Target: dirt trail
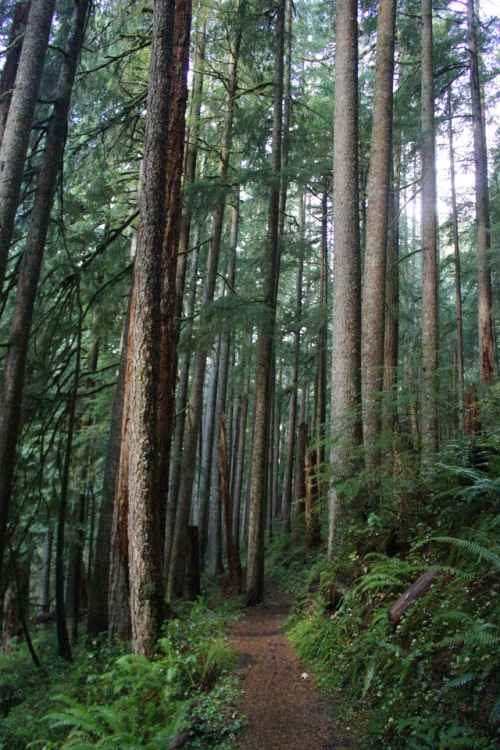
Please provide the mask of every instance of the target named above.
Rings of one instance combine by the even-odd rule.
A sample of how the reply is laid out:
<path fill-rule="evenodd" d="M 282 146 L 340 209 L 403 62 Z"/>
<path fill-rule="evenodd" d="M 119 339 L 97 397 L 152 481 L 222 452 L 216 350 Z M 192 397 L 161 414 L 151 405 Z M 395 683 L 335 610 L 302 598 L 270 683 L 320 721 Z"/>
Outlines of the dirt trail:
<path fill-rule="evenodd" d="M 282 631 L 283 622 L 290 609 L 291 599 L 271 588 L 266 595 L 266 605 L 250 609 L 234 627 L 230 634 L 231 645 L 239 652 L 239 677 L 244 692 L 238 704 L 238 711 L 247 717 L 237 747 L 241 750 L 336 750 L 342 748 L 354 749 L 349 740 L 336 737 L 334 728 L 331 724 L 328 700 L 319 692 L 307 670 L 302 667 Z"/>

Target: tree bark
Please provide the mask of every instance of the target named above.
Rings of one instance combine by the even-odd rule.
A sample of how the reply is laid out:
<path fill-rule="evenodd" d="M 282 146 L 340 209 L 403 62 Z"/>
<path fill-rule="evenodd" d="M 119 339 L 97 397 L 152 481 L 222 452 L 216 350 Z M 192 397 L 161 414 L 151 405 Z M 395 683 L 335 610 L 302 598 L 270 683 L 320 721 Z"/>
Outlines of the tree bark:
<path fill-rule="evenodd" d="M 394 430 L 398 422 L 398 408 L 396 396 L 398 358 L 399 338 L 399 200 L 400 178 L 400 157 L 401 147 L 399 141 L 394 146 L 393 189 L 390 195 L 389 204 L 386 270 L 385 289 L 385 320 L 384 343 L 384 371 L 383 388 L 384 392 L 383 409 L 383 426 L 385 430 Z"/>
<path fill-rule="evenodd" d="M 333 343 L 332 354 L 332 387 L 331 410 L 333 447 L 331 453 L 331 462 L 337 475 L 343 477 L 352 470 L 347 442 L 358 444 L 362 439 L 359 415 L 360 385 L 360 340 L 361 324 L 360 279 L 360 250 L 358 204 L 358 108 L 357 80 L 358 60 L 357 0 L 338 0 L 336 18 L 335 106 L 334 125 L 334 218 L 335 226 L 334 249 Z M 329 502 L 329 532 L 328 553 L 331 558 L 338 535 L 339 509 L 340 497 L 335 487 L 331 487 Z"/>
<path fill-rule="evenodd" d="M 3 136 L 0 152 L 0 294 L 3 286 L 14 226 L 15 218 L 20 195 L 25 163 L 44 64 L 55 4 L 55 0 L 33 0 L 30 10 L 8 116 Z"/>
<path fill-rule="evenodd" d="M 491 309 L 492 305 L 491 274 L 489 251 L 491 246 L 490 233 L 488 184 L 486 139 L 481 94 L 474 0 L 467 0 L 468 39 L 470 62 L 470 77 L 472 108 L 475 174 L 476 216 L 476 252 L 478 275 L 478 324 L 481 382 L 485 386 L 495 379 L 494 349 Z"/>
<path fill-rule="evenodd" d="M 218 448 L 219 456 L 220 486 L 220 493 L 223 510 L 224 523 L 226 538 L 226 546 L 228 570 L 228 579 L 230 591 L 240 595 L 243 590 L 243 573 L 238 550 L 232 534 L 232 505 L 229 490 L 229 473 L 227 455 L 227 445 L 225 425 L 225 415 L 223 411 L 221 417 L 221 421 L 219 433 L 219 444 Z"/>
<path fill-rule="evenodd" d="M 38 179 L 34 202 L 23 256 L 10 328 L 7 352 L 5 359 L 1 395 L 0 424 L 0 579 L 6 540 L 5 535 L 11 494 L 16 448 L 21 416 L 21 404 L 28 347 L 36 295 L 54 198 L 57 178 L 65 145 L 65 135 L 72 91 L 84 36 L 89 5 L 88 0 L 80 0 L 75 8 L 72 32 L 64 56 L 57 88 L 57 96 L 47 133 L 44 156 Z M 2 173 L 2 156 L 0 153 L 0 196 L 7 179 Z M 0 255 L 5 232 L 0 229 Z M 3 205 L 0 209 L 0 226 L 3 221 L 2 217 Z M 9 122 L 5 134 L 5 140 L 8 136 Z M 4 140 L 1 154 L 8 142 Z M 25 45 L 28 40 L 28 28 Z M 42 19 L 34 16 L 41 23 Z"/>
<path fill-rule="evenodd" d="M 165 225 L 167 137 L 169 121 L 169 108 L 175 1 L 171 0 L 156 0 L 153 9 L 152 44 L 149 78 L 144 158 L 144 181 L 140 197 L 140 223 L 134 282 L 134 313 L 131 319 L 131 347 L 127 355 L 131 361 L 128 469 L 128 535 L 130 602 L 133 652 L 152 658 L 163 617 L 162 557 L 163 553 L 161 519 L 159 505 L 159 467 L 158 410 L 157 403 L 159 379 L 161 328 L 161 259 L 158 251 L 163 242 Z"/>
<path fill-rule="evenodd" d="M 175 0 L 175 11 L 172 70 L 170 87 L 169 126 L 167 141 L 166 208 L 166 220 L 162 251 L 160 364 L 158 391 L 158 423 L 160 492 L 159 499 L 159 526 L 161 534 L 160 543 L 164 552 L 165 544 L 168 482 L 175 404 L 175 386 L 177 373 L 179 329 L 176 319 L 180 318 L 182 311 L 182 300 L 177 300 L 176 275 L 181 226 L 182 194 L 181 189 L 184 152 L 187 94 L 187 73 L 189 57 L 192 0 Z"/>
<path fill-rule="evenodd" d="M 302 302 L 302 289 L 305 219 L 305 197 L 302 193 L 299 198 L 299 240 L 300 244 L 299 253 L 299 262 L 297 270 L 295 302 L 295 321 L 294 340 L 289 417 L 284 483 L 282 506 L 282 513 L 284 532 L 291 531 L 292 501 L 293 477 L 295 452 L 298 391 L 299 362 L 300 356 L 300 337 Z"/>
<path fill-rule="evenodd" d="M 464 360 L 462 312 L 461 273 L 460 251 L 458 227 L 458 217 L 455 180 L 455 160 L 454 156 L 451 89 L 448 89 L 448 132 L 450 164 L 451 200 L 454 250 L 455 284 L 457 337 L 458 405 L 459 423 L 461 433 L 465 432 Z"/>
<path fill-rule="evenodd" d="M 277 4 L 275 63 L 274 79 L 275 87 L 268 222 L 268 233 L 264 285 L 264 305 L 263 318 L 259 326 L 257 348 L 257 366 L 255 384 L 256 409 L 250 473 L 248 562 L 246 589 L 246 605 L 252 606 L 262 602 L 264 597 L 264 544 L 266 493 L 266 463 L 268 452 L 269 426 L 269 412 L 271 389 L 270 376 L 272 365 L 277 289 L 279 270 L 279 222 L 283 81 L 285 1 L 279 0 Z"/>
<path fill-rule="evenodd" d="M 437 248 L 437 218 L 435 152 L 433 47 L 432 28 L 432 0 L 421 0 L 422 20 L 421 112 L 422 120 L 422 274 L 422 419 L 421 424 L 422 460 L 427 463 L 438 448 L 438 283 Z"/>
<path fill-rule="evenodd" d="M 0 144 L 1 144 L 10 107 L 12 95 L 20 59 L 31 3 L 29 2 L 18 2 L 14 5 L 12 21 L 7 47 L 5 62 L 0 79 Z"/>
<path fill-rule="evenodd" d="M 362 298 L 362 384 L 363 430 L 367 464 L 373 466 L 379 464 L 380 452 L 376 440 L 381 428 L 381 395 L 383 383 L 385 280 L 389 201 L 391 177 L 391 160 L 393 109 L 393 88 L 396 0 L 380 0 L 377 23 L 377 49 L 375 75 L 373 121 L 371 139 L 371 153 L 368 186 L 368 199 L 363 291 Z"/>
<path fill-rule="evenodd" d="M 38 609 L 39 615 L 48 615 L 50 607 L 50 577 L 52 554 L 52 530 L 48 529 L 45 534 L 44 541 L 40 581 L 39 598 L 39 605 Z"/>

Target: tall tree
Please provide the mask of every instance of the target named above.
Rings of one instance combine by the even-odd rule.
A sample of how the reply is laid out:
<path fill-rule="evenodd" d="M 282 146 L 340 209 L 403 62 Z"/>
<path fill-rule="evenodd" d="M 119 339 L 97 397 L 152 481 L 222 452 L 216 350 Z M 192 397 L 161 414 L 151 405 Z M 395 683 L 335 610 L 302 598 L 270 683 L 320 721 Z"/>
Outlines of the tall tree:
<path fill-rule="evenodd" d="M 12 97 L 12 90 L 14 86 L 24 39 L 24 35 L 30 8 L 30 2 L 17 2 L 14 7 L 13 11 L 12 22 L 7 47 L 6 58 L 0 79 L 0 144 L 2 140 Z"/>
<path fill-rule="evenodd" d="M 368 464 L 376 464 L 380 455 L 378 449 L 371 444 L 381 430 L 381 394 L 383 382 L 383 371 L 386 255 L 391 168 L 393 105 L 393 88 L 396 0 L 380 0 L 377 24 L 377 51 L 375 73 L 373 118 L 368 193 L 362 310 L 362 383 L 363 433 Z"/>
<path fill-rule="evenodd" d="M 488 183 L 486 139 L 481 95 L 479 61 L 474 0 L 467 0 L 468 41 L 469 47 L 471 97 L 472 101 L 473 132 L 475 172 L 476 218 L 476 251 L 478 275 L 478 325 L 481 381 L 483 385 L 492 382 L 495 376 L 493 334 L 491 311 L 492 302 L 490 261 L 489 252 L 491 245 L 490 232 Z"/>
<path fill-rule="evenodd" d="M 283 81 L 285 0 L 278 0 L 276 10 L 276 35 L 274 85 L 274 106 L 268 220 L 268 233 L 265 264 L 264 293 L 264 309 L 258 332 L 257 349 L 257 363 L 254 398 L 256 406 L 250 471 L 249 526 L 246 604 L 252 606 L 262 602 L 264 597 L 264 541 L 266 498 L 266 463 L 268 455 L 269 421 L 271 398 L 271 379 L 277 291 L 279 272 L 279 224 Z"/>
<path fill-rule="evenodd" d="M 138 245 L 135 264 L 133 316 L 131 320 L 131 348 L 127 356 L 131 362 L 130 397 L 130 437 L 128 461 L 128 508 L 130 600 L 133 650 L 151 658 L 162 621 L 163 609 L 163 591 L 160 561 L 162 557 L 159 505 L 159 483 L 157 401 L 159 376 L 161 268 L 161 249 L 164 235 L 165 219 L 167 138 L 169 119 L 169 97 L 171 74 L 175 1 L 171 0 L 156 0 L 153 9 L 152 40 L 144 153 L 144 179 L 140 199 L 140 219 Z"/>
<path fill-rule="evenodd" d="M 66 129 L 71 97 L 79 56 L 83 41 L 89 6 L 88 0 L 79 0 L 75 8 L 71 31 L 61 69 L 55 103 L 47 134 L 44 157 L 40 171 L 18 283 L 16 299 L 10 327 L 8 347 L 5 359 L 1 390 L 0 443 L 0 578 L 6 539 L 6 526 L 12 488 L 16 448 L 21 415 L 21 401 L 33 312 L 59 170 L 64 149 Z"/>
<path fill-rule="evenodd" d="M 33 0 L 30 11 L 7 121 L 3 135 L 0 153 L 0 293 L 3 286 L 14 225 L 20 194 L 25 162 L 44 64 L 55 4 L 55 0 Z"/>
<path fill-rule="evenodd" d="M 340 435 L 355 444 L 361 442 L 361 427 L 359 418 L 361 305 L 360 296 L 360 246 L 358 204 L 358 45 L 357 0 L 338 0 L 336 16 L 335 102 L 334 127 L 334 162 L 333 203 L 335 232 L 334 237 L 334 260 L 333 327 L 331 413 L 333 446 L 331 453 L 331 462 L 337 475 L 344 476 L 351 470 L 347 445 L 339 443 Z M 340 497 L 336 486 L 331 486 L 329 502 L 329 557 L 333 554 L 338 535 Z"/>
<path fill-rule="evenodd" d="M 421 105 L 422 139 L 421 155 L 422 163 L 422 224 L 421 228 L 422 260 L 422 413 L 421 428 L 423 460 L 427 461 L 438 449 L 438 308 L 437 222 L 436 176 L 435 153 L 433 35 L 432 22 L 432 0 L 422 0 L 421 5 L 422 20 L 421 45 Z"/>

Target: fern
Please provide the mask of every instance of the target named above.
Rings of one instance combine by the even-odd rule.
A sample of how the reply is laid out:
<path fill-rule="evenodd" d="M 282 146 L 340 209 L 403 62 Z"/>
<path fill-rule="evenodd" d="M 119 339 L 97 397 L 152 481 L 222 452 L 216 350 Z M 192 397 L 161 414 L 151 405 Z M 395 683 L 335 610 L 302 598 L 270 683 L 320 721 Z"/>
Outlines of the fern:
<path fill-rule="evenodd" d="M 443 543 L 451 546 L 459 551 L 464 552 L 474 557 L 479 561 L 487 561 L 498 571 L 500 571 L 500 556 L 494 552 L 474 541 L 467 540 L 453 537 L 443 536 L 436 536 L 427 538 L 415 544 L 412 550 L 415 550 L 431 542 Z"/>

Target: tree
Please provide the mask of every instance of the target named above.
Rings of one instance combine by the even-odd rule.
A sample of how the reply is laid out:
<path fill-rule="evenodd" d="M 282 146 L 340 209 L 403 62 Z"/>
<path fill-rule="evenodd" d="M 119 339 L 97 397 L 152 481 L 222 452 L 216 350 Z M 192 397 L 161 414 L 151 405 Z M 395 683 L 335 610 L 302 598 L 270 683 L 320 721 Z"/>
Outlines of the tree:
<path fill-rule="evenodd" d="M 333 445 L 330 460 L 337 476 L 344 477 L 352 470 L 349 454 L 350 449 L 362 440 L 359 416 L 361 351 L 360 347 L 361 315 L 360 286 L 360 247 L 358 205 L 358 105 L 357 85 L 358 57 L 357 0 L 338 0 L 336 22 L 335 88 L 333 202 L 335 234 L 334 239 L 333 345 L 332 355 L 331 425 Z M 331 557 L 339 537 L 340 496 L 336 486 L 331 486 L 329 502 L 329 533 L 328 550 Z M 350 442 L 349 448 L 339 443 L 341 434 Z"/>
<path fill-rule="evenodd" d="M 377 20 L 377 53 L 375 73 L 373 121 L 372 129 L 370 165 L 368 184 L 368 200 L 362 312 L 362 390 L 364 443 L 367 447 L 367 461 L 375 465 L 379 456 L 378 449 L 371 444 L 381 430 L 381 393 L 383 383 L 386 251 L 388 231 L 388 219 L 391 172 L 394 54 L 396 7 L 396 0 L 381 0 Z"/>
<path fill-rule="evenodd" d="M 29 13 L 28 22 L 20 58 L 7 121 L 3 135 L 0 153 L 0 292 L 3 286 L 14 225 L 20 194 L 26 156 L 28 150 L 32 124 L 35 111 L 55 4 L 55 0 L 33 0 Z"/>
<path fill-rule="evenodd" d="M 130 600 L 133 650 L 151 659 L 160 629 L 163 612 L 163 590 L 160 561 L 161 557 L 159 502 L 157 395 L 159 376 L 161 257 L 159 250 L 162 246 L 165 227 L 166 171 L 167 144 L 165 135 L 169 120 L 169 92 L 172 57 L 175 0 L 156 0 L 153 9 L 152 41 L 144 154 L 144 181 L 141 191 L 139 237 L 135 264 L 133 313 L 130 324 L 131 344 L 128 355 L 131 366 L 129 386 L 130 392 L 130 438 L 128 447 L 128 511 Z"/>
<path fill-rule="evenodd" d="M 0 532 L 0 578 L 5 545 L 6 527 L 12 487 L 16 448 L 21 416 L 21 401 L 29 340 L 35 299 L 43 258 L 56 184 L 65 143 L 65 133 L 73 86 L 86 25 L 89 5 L 87 0 L 79 0 L 76 6 L 72 28 L 61 70 L 54 108 L 47 134 L 44 158 L 38 181 L 36 194 L 18 282 L 16 300 L 10 326 L 8 350 L 5 358 L 1 394 L 0 437 L 0 507 L 1 511 Z"/>
<path fill-rule="evenodd" d="M 422 63 L 421 67 L 422 169 L 422 415 L 421 426 L 423 459 L 427 461 L 438 450 L 438 375 L 438 278 L 437 255 L 437 210 L 436 187 L 434 111 L 434 79 L 432 17 L 432 0 L 422 0 L 422 30 L 421 43 Z"/>
<path fill-rule="evenodd" d="M 491 246 L 490 234 L 487 160 L 486 140 L 481 96 L 480 79 L 474 0 L 467 0 L 467 15 L 471 95 L 472 105 L 474 153 L 475 173 L 476 219 L 476 250 L 478 277 L 478 325 L 481 381 L 483 385 L 493 382 L 495 374 L 492 320 L 491 315 L 491 276 L 489 250 Z"/>
<path fill-rule="evenodd" d="M 264 307 L 262 320 L 259 325 L 257 345 L 257 359 L 254 400 L 256 405 L 250 474 L 248 558 L 246 593 L 246 605 L 252 606 L 263 601 L 264 595 L 264 539 L 266 500 L 266 463 L 268 448 L 271 395 L 271 379 L 279 267 L 279 224 L 283 79 L 285 4 L 283 0 L 278 0 L 277 6 L 276 25 L 274 110 L 271 161 L 271 175 L 268 212 L 268 229 L 264 284 Z"/>

